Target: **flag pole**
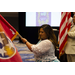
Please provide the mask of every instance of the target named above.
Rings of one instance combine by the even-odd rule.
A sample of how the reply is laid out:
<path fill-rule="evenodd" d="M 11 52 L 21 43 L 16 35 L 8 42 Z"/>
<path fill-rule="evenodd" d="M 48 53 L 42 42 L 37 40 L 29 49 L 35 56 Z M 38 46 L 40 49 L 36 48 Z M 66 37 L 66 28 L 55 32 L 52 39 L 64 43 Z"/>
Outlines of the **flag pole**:
<path fill-rule="evenodd" d="M 20 38 L 24 38 L 19 34 L 18 35 Z"/>

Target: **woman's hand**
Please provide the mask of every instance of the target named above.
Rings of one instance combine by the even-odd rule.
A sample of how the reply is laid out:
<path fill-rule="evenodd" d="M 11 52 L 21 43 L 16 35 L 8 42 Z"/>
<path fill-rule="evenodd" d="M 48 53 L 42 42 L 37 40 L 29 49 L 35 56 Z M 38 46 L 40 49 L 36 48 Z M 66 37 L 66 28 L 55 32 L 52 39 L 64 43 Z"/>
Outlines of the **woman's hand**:
<path fill-rule="evenodd" d="M 22 38 L 20 39 L 24 42 L 22 43 L 25 43 L 28 48 L 32 51 L 31 48 L 32 44 L 25 39 L 26 38 Z"/>
<path fill-rule="evenodd" d="M 24 44 L 27 40 L 25 38 L 21 38 L 21 39 Z"/>

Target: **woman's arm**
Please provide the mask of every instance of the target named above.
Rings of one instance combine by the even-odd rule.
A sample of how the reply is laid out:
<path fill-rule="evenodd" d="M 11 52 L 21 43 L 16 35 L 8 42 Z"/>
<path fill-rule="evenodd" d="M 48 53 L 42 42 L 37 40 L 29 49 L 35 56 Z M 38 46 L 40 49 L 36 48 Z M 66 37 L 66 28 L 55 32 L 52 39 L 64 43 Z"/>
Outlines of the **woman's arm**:
<path fill-rule="evenodd" d="M 25 43 L 26 41 L 26 45 L 30 50 L 31 51 L 37 54 L 45 53 L 46 52 L 50 49 L 51 45 L 51 42 L 48 40 L 43 41 L 36 45 L 34 45 L 29 42 L 24 38 L 21 38 L 21 40 Z"/>
<path fill-rule="evenodd" d="M 49 40 L 45 40 L 43 41 L 42 41 L 38 44 L 34 45 L 33 44 L 31 48 L 34 53 L 39 55 L 42 54 L 43 54 L 49 50 L 50 50 L 51 46 L 51 42 Z"/>
<path fill-rule="evenodd" d="M 32 52 L 31 47 L 33 44 L 32 44 L 25 39 L 26 38 L 22 38 L 20 39 L 24 42 L 22 43 L 25 43 L 28 48 L 29 48 Z"/>

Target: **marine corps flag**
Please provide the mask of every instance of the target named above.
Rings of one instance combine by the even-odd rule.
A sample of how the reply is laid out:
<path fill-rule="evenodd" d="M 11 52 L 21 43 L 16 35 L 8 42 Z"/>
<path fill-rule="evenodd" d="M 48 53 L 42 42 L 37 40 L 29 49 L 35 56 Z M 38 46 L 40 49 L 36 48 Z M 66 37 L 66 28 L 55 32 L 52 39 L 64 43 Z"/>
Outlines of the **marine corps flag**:
<path fill-rule="evenodd" d="M 0 62 L 22 62 L 22 60 L 16 48 L 14 45 L 11 40 L 14 36 L 16 34 L 15 32 L 17 31 L 13 28 L 14 33 L 12 33 L 11 29 L 13 27 L 9 26 L 9 23 L 0 15 Z M 11 33 L 9 31 L 11 31 Z M 6 27 L 6 29 L 5 28 Z M 9 29 L 7 30 L 7 29 Z M 4 27 L 5 26 L 5 27 Z M 9 28 L 10 28 L 10 29 Z M 12 34 L 11 33 L 12 33 Z"/>

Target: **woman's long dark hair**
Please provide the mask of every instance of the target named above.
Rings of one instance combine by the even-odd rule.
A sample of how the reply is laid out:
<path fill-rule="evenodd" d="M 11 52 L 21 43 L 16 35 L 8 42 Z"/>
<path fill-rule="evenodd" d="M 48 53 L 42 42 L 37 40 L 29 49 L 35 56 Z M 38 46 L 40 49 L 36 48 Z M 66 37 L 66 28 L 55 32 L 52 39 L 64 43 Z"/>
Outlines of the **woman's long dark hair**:
<path fill-rule="evenodd" d="M 58 43 L 57 44 L 57 39 L 53 30 L 51 26 L 47 24 L 42 25 L 40 28 L 44 28 L 43 29 L 45 33 L 46 33 L 47 37 L 51 42 L 52 40 L 52 44 L 53 42 L 55 49 L 57 47 Z M 41 39 L 40 36 L 37 38 Z M 40 30 L 39 28 L 38 34 L 40 31 Z"/>

